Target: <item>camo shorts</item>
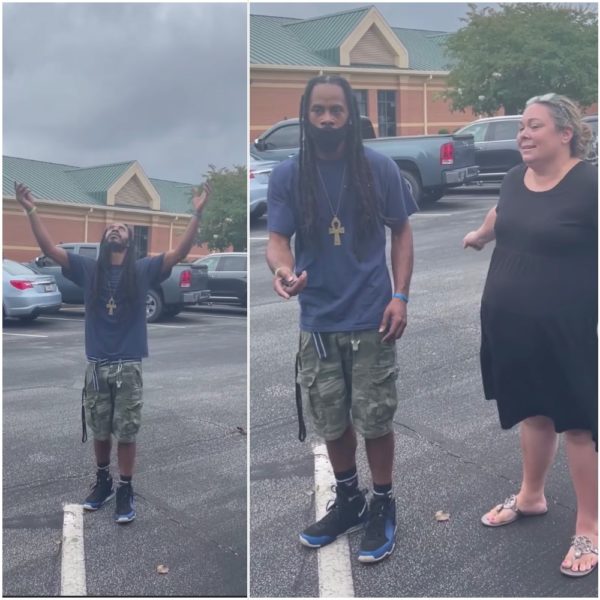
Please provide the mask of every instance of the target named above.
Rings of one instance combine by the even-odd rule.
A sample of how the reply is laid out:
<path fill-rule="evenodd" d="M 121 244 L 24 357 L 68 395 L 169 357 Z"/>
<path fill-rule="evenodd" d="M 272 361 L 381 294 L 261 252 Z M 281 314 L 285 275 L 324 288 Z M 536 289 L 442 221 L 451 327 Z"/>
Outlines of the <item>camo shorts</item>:
<path fill-rule="evenodd" d="M 95 440 L 109 440 L 112 433 L 118 442 L 133 442 L 141 424 L 142 392 L 142 368 L 141 361 L 129 361 L 104 364 L 89 362 L 86 370 L 85 379 L 84 402 L 86 423 L 92 432 Z"/>
<path fill-rule="evenodd" d="M 351 423 L 367 439 L 375 439 L 392 431 L 394 414 L 397 407 L 396 381 L 398 374 L 395 344 L 382 343 L 382 334 L 375 330 L 341 333 L 320 333 L 323 348 L 319 354 L 327 356 L 320 359 L 313 333 L 301 332 L 300 337 L 298 381 L 300 385 L 303 403 L 311 414 L 316 432 L 327 441 L 338 439 Z"/>

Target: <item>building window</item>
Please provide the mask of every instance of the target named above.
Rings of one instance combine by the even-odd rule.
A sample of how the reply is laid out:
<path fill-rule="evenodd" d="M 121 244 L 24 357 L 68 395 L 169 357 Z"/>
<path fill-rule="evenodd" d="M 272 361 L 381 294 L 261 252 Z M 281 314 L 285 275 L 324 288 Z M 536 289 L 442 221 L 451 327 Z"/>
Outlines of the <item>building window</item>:
<path fill-rule="evenodd" d="M 142 258 L 148 255 L 149 226 L 140 226 L 134 225 L 133 227 L 134 233 L 133 246 L 135 253 L 136 258 Z"/>
<path fill-rule="evenodd" d="M 378 111 L 379 137 L 396 136 L 396 92 L 392 90 L 378 90 Z"/>
<path fill-rule="evenodd" d="M 354 90 L 354 94 L 357 102 L 359 113 L 362 116 L 368 116 L 368 90 Z"/>

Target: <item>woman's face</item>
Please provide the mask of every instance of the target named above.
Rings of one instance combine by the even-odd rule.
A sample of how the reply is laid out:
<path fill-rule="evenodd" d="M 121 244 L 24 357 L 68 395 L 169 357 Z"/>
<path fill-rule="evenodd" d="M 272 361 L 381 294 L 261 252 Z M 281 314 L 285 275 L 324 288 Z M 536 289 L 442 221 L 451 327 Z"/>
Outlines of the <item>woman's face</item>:
<path fill-rule="evenodd" d="M 550 110 L 545 104 L 533 103 L 526 108 L 523 114 L 517 138 L 517 142 L 523 161 L 528 165 L 549 163 L 562 156 L 570 157 L 570 141 L 572 137 L 572 130 L 566 129 L 561 131 L 557 129 Z"/>

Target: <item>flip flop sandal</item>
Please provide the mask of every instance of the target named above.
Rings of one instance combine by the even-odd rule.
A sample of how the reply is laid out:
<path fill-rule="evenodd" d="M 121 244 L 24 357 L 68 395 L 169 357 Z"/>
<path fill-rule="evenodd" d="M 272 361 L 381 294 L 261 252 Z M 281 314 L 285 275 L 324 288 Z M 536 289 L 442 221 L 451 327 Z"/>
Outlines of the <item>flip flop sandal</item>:
<path fill-rule="evenodd" d="M 503 510 L 509 510 L 513 513 L 510 518 L 501 522 L 494 523 L 488 520 L 487 513 L 481 517 L 482 524 L 489 527 L 498 527 L 510 524 L 522 518 L 528 517 L 541 516 L 545 515 L 548 512 L 547 508 L 545 511 L 532 513 L 521 511 L 517 506 L 517 500 L 516 495 L 512 495 L 494 509 L 498 515 Z"/>
<path fill-rule="evenodd" d="M 593 554 L 598 555 L 598 547 L 594 545 L 589 537 L 582 535 L 577 535 L 572 538 L 572 542 L 571 546 L 574 550 L 574 558 L 578 559 L 587 554 Z M 561 573 L 569 577 L 582 577 L 587 575 L 594 571 L 597 566 L 597 561 L 592 567 L 584 571 L 574 571 L 570 568 L 565 567 L 561 564 L 560 569 Z"/>

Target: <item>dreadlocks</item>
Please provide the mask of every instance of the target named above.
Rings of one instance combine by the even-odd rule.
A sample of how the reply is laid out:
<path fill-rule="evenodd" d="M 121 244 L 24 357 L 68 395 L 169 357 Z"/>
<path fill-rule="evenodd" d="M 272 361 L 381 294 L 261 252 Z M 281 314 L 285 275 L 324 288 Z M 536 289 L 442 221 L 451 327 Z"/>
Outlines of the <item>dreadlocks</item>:
<path fill-rule="evenodd" d="M 95 310 L 98 306 L 98 301 L 101 300 L 101 292 L 105 287 L 109 276 L 108 272 L 111 265 L 111 249 L 107 237 L 108 229 L 103 235 L 100 244 L 99 254 L 96 268 L 91 287 L 91 305 Z M 127 249 L 123 263 L 119 286 L 121 288 L 127 309 L 130 310 L 138 301 L 136 272 L 135 265 L 136 260 L 135 253 L 130 245 Z M 131 227 L 127 226 L 129 242 L 133 240 L 133 232 Z"/>
<path fill-rule="evenodd" d="M 300 141 L 299 164 L 298 197 L 300 211 L 303 216 L 302 233 L 308 238 L 317 239 L 317 198 L 318 180 L 315 144 L 306 131 L 309 121 L 310 101 L 312 92 L 315 86 L 321 84 L 334 84 L 342 88 L 349 111 L 348 132 L 345 141 L 345 157 L 348 167 L 347 171 L 350 175 L 350 185 L 358 201 L 356 209 L 359 240 L 367 238 L 374 232 L 379 213 L 373 186 L 373 180 L 371 170 L 365 156 L 362 140 L 360 115 L 355 97 L 347 80 L 339 76 L 322 75 L 313 78 L 308 82 L 300 103 Z M 355 252 L 358 247 L 355 242 Z"/>

